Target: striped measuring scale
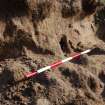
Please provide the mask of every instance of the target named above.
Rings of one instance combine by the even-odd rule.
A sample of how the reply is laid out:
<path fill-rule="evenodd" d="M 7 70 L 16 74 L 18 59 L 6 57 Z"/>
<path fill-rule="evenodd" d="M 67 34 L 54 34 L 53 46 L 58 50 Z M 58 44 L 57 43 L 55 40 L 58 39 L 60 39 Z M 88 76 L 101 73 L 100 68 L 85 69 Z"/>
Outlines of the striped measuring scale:
<path fill-rule="evenodd" d="M 32 70 L 32 71 L 25 74 L 25 77 L 29 78 L 30 77 L 35 76 L 39 74 L 52 68 L 54 68 L 62 64 L 64 64 L 64 63 L 74 59 L 81 56 L 81 55 L 86 54 L 90 52 L 91 52 L 92 49 L 89 49 L 80 53 L 78 53 L 73 56 L 71 56 L 62 60 L 61 60 L 50 65 L 42 68 L 36 71 L 37 70 Z"/>

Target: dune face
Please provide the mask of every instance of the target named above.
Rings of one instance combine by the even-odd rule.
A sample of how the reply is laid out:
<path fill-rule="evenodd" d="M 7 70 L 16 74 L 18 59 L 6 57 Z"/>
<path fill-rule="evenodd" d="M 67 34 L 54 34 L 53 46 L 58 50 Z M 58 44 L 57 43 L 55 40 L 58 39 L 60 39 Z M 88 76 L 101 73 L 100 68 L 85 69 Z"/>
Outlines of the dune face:
<path fill-rule="evenodd" d="M 105 28 L 104 15 L 105 9 L 104 4 L 97 0 L 1 0 L 0 3 L 0 105 L 104 105 L 105 103 Z M 84 51 L 87 49 L 93 49 L 91 53 L 83 55 L 79 59 L 69 62 L 58 67 L 53 70 L 41 74 L 35 77 L 28 79 L 23 74 L 34 69 L 37 70 L 56 61 L 66 58 L 75 53 Z"/>

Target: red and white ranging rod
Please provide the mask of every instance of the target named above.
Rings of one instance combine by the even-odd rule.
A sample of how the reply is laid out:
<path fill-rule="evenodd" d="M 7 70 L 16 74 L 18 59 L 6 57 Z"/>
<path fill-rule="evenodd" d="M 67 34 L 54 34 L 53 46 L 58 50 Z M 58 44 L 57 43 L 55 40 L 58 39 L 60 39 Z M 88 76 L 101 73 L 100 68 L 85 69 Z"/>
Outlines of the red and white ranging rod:
<path fill-rule="evenodd" d="M 63 60 L 61 60 L 48 66 L 42 68 L 36 71 L 37 70 L 34 70 L 25 74 L 26 77 L 28 78 L 36 75 L 48 70 L 52 68 L 57 67 L 57 66 L 62 64 L 66 62 L 74 59 L 84 54 L 90 53 L 89 52 L 93 49 L 89 49 L 80 53 L 78 53 L 75 55 L 67 58 Z"/>

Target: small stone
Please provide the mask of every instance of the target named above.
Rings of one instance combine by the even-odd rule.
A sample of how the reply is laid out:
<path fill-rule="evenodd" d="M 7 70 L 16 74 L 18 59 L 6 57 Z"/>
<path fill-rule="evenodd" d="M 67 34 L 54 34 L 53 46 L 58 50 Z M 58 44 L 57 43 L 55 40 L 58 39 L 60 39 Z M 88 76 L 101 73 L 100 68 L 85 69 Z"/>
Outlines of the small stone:
<path fill-rule="evenodd" d="M 37 105 L 51 105 L 51 104 L 48 99 L 42 98 L 41 98 L 37 100 Z"/>

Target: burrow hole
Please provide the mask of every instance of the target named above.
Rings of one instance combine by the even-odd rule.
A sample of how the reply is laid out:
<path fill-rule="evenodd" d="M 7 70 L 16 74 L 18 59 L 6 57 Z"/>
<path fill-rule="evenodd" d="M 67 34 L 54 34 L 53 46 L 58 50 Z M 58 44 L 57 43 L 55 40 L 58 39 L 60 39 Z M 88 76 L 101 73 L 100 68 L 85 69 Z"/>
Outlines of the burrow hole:
<path fill-rule="evenodd" d="M 66 35 L 63 35 L 59 43 L 62 50 L 65 56 L 66 55 L 70 53 L 70 49 L 68 44 Z"/>

